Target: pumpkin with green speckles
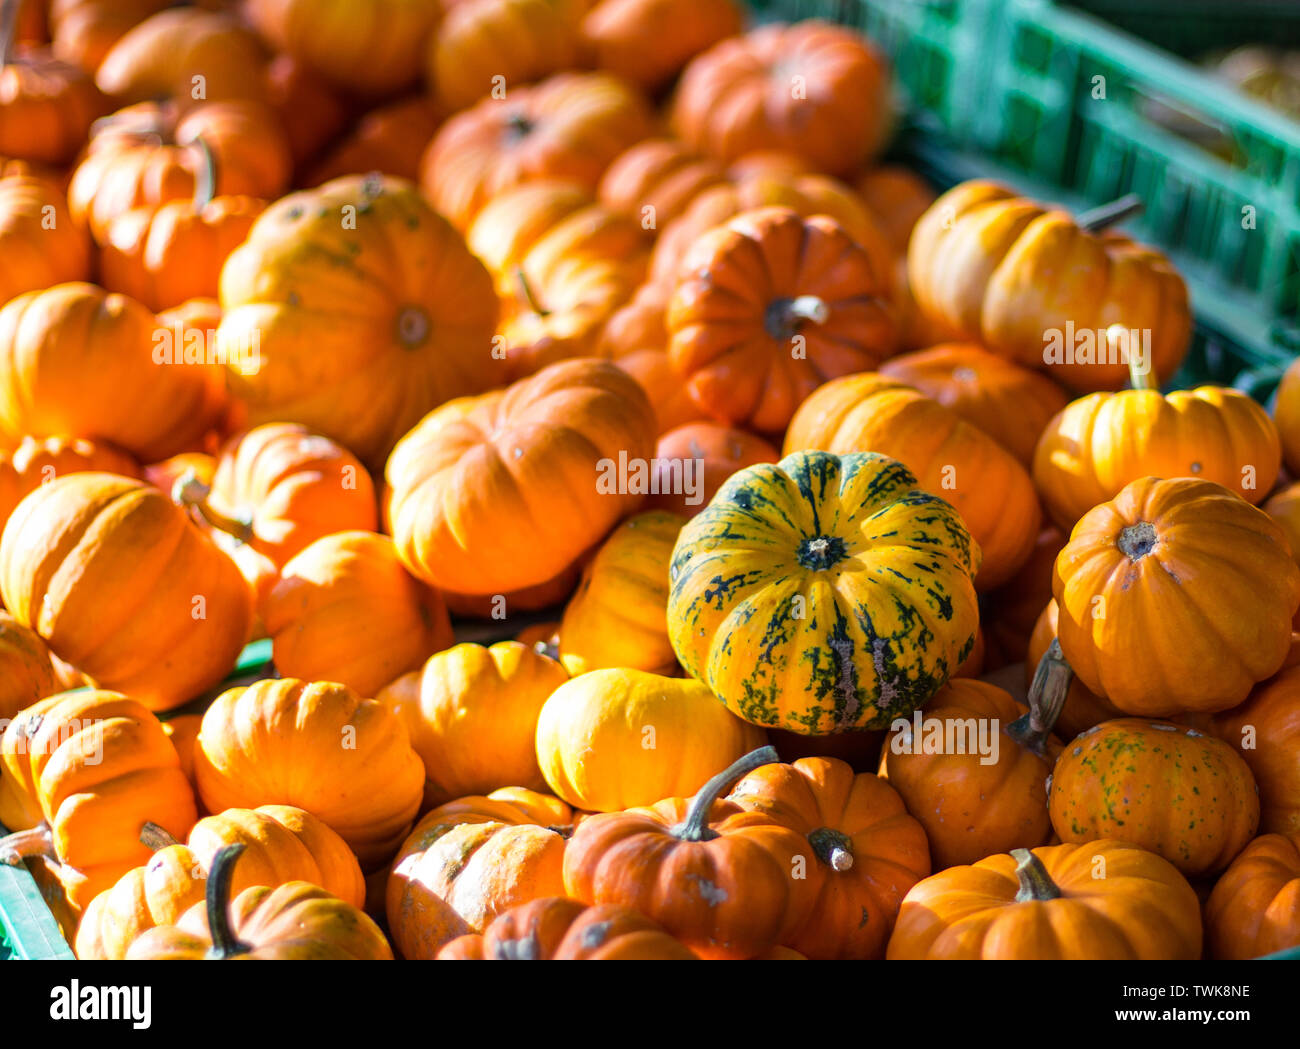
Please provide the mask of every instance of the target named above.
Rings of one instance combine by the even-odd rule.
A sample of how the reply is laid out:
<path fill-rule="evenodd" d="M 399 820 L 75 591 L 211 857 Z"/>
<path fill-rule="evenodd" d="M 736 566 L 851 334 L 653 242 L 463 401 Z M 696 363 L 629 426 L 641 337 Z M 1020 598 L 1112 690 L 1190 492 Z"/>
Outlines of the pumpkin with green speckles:
<path fill-rule="evenodd" d="M 1226 743 L 1184 726 L 1133 717 L 1104 722 L 1080 735 L 1061 752 L 1049 784 L 1049 810 L 1053 826 L 1063 842 L 1082 843 L 1104 838 L 1130 842 L 1164 857 L 1186 875 L 1195 876 L 1222 871 L 1254 837 L 1260 819 L 1260 803 L 1255 780 L 1244 760 Z"/>
<path fill-rule="evenodd" d="M 916 487 L 916 478 L 900 462 L 878 455 L 799 452 L 775 464 L 760 464 L 733 475 L 706 509 L 685 525 L 674 550 L 668 611 L 670 638 L 681 664 L 745 721 L 811 735 L 888 726 L 932 697 L 971 652 L 979 622 L 973 579 L 981 555 L 956 509 Z"/>

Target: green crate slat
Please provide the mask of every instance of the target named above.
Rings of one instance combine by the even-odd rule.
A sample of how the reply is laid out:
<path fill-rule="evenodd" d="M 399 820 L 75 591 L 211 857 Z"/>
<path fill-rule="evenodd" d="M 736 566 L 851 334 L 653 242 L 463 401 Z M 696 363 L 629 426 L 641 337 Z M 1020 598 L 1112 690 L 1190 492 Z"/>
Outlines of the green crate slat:
<path fill-rule="evenodd" d="M 1300 46 L 1300 9 L 1294 0 L 1067 0 L 1069 6 L 1080 8 L 1162 48 L 1189 59 L 1195 59 L 1207 52 L 1258 43 L 1286 47 Z"/>
<path fill-rule="evenodd" d="M 33 877 L 25 866 L 0 864 L 0 960 L 30 960 L 71 959 L 73 955 L 57 923 L 45 902 Z M 0 825 L 0 837 L 8 832 Z"/>

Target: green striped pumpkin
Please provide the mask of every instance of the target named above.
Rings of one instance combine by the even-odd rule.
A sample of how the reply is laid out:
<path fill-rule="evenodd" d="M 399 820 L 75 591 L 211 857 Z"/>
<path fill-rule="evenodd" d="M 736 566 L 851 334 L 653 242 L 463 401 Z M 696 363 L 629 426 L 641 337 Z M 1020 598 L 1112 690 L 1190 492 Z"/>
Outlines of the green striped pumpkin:
<path fill-rule="evenodd" d="M 887 726 L 930 699 L 972 649 L 978 624 L 977 600 L 972 581 L 981 556 L 955 508 L 918 488 L 916 478 L 898 461 L 873 453 L 834 454 L 815 451 L 794 453 L 777 464 L 759 464 L 734 474 L 705 509 L 683 528 L 673 552 L 668 618 L 671 643 L 682 665 L 739 716 L 753 723 L 810 735 Z"/>

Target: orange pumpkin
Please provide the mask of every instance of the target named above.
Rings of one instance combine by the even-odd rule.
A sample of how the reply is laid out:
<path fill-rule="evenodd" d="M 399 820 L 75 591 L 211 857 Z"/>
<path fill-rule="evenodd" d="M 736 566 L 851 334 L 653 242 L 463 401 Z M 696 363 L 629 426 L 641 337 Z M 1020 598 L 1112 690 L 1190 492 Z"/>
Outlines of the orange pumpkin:
<path fill-rule="evenodd" d="M 169 5 L 169 0 L 50 0 L 48 14 L 54 54 L 61 60 L 74 64 L 93 76 L 109 50 L 130 28 Z M 29 2 L 28 7 L 45 6 Z"/>
<path fill-rule="evenodd" d="M 744 8 L 735 0 L 600 0 L 582 21 L 581 32 L 586 51 L 598 67 L 624 77 L 651 92 L 671 82 L 691 59 L 728 37 L 740 33 L 744 23 Z"/>
<path fill-rule="evenodd" d="M 43 640 L 37 634 L 5 612 L 0 611 L 0 722 L 8 722 L 22 710 L 57 691 L 54 669 L 49 651 Z"/>
<path fill-rule="evenodd" d="M 84 228 L 70 218 L 64 194 L 46 179 L 24 175 L 0 177 L 0 306 L 23 293 L 65 282 L 89 279 L 90 274 L 90 242 Z"/>
<path fill-rule="evenodd" d="M 1266 834 L 1254 839 L 1216 882 L 1205 908 L 1205 923 L 1210 958 L 1243 960 L 1300 946 L 1300 908 L 1296 905 L 1300 892 L 1300 835 Z"/>
<path fill-rule="evenodd" d="M 800 405 L 785 436 L 784 453 L 810 449 L 841 453 L 873 451 L 899 460 L 918 476 L 919 487 L 946 500 L 958 510 L 984 555 L 975 582 L 981 591 L 994 588 L 1009 579 L 1030 556 L 1041 521 L 1039 503 L 1028 474 L 1011 453 L 955 413 L 907 386 L 871 372 L 837 379 L 819 388 Z"/>
<path fill-rule="evenodd" d="M 683 141 L 728 162 L 755 150 L 784 150 L 808 159 L 818 169 L 834 175 L 849 173 L 882 149 L 893 127 L 888 64 L 867 39 L 857 32 L 816 19 L 791 25 L 771 24 L 723 41 L 694 59 L 686 68 L 678 86 L 670 118 L 675 132 Z"/>
<path fill-rule="evenodd" d="M 197 784 L 194 772 L 194 756 L 202 718 L 202 714 L 181 714 L 170 718 L 163 722 L 163 729 L 177 751 L 182 770 L 186 777 L 197 792 Z"/>
<path fill-rule="evenodd" d="M 131 457 L 108 444 L 74 438 L 54 437 L 41 440 L 25 437 L 12 452 L 0 451 L 0 532 L 22 499 L 40 486 L 62 476 L 83 472 L 104 472 L 137 479 L 141 474 L 140 467 Z"/>
<path fill-rule="evenodd" d="M 1186 285 L 1165 256 L 1120 234 L 1097 231 L 1097 225 L 1124 213 L 1117 210 L 1080 218 L 1034 203 L 995 183 L 977 180 L 960 184 L 936 200 L 915 226 L 908 250 L 908 284 L 922 313 L 939 321 L 961 338 L 980 342 L 989 350 L 1030 367 L 1041 368 L 1071 388 L 1083 392 L 1119 388 L 1129 375 L 1129 360 L 1139 358 L 1162 382 L 1174 373 L 1186 352 L 1192 332 Z"/>
<path fill-rule="evenodd" d="M 1070 682 L 1068 693 L 1056 722 L 1058 734 L 1063 740 L 1069 740 L 1105 721 L 1124 716 L 1123 712 L 1106 700 L 1090 692 L 1075 676 Z M 1042 611 L 1030 639 L 1025 664 L 1027 685 L 1032 677 L 1034 670 L 1057 636 L 1059 610 L 1055 599 L 1051 599 Z"/>
<path fill-rule="evenodd" d="M 644 495 L 619 478 L 620 464 L 651 458 L 655 418 L 643 391 L 625 373 L 606 361 L 576 360 L 555 364 L 505 390 L 451 402 L 431 413 L 400 441 L 387 465 L 386 478 L 391 491 L 389 514 L 397 550 L 407 568 L 430 585 L 469 594 L 503 593 L 544 582 L 571 565 L 615 523 L 638 506 Z"/>
<path fill-rule="evenodd" d="M 433 138 L 423 158 L 421 184 L 432 205 L 459 229 L 466 229 L 488 200 L 512 186 L 546 177 L 572 180 L 593 193 L 606 168 L 623 150 L 650 135 L 652 118 L 647 102 L 630 86 L 609 74 L 565 72 L 532 86 L 511 88 L 505 100 L 488 98 L 450 118 Z"/>
<path fill-rule="evenodd" d="M 1300 475 L 1300 364 L 1293 360 L 1283 374 L 1277 390 L 1274 412 L 1274 418 L 1279 433 L 1286 466 L 1291 475 Z"/>
<path fill-rule="evenodd" d="M 291 55 L 278 54 L 272 57 L 265 70 L 263 91 L 267 102 L 279 117 L 296 171 L 312 160 L 346 128 L 352 108 L 320 74 Z"/>
<path fill-rule="evenodd" d="M 1300 562 L 1300 482 L 1287 485 L 1276 490 L 1264 503 L 1262 509 L 1282 528 L 1294 557 Z"/>
<path fill-rule="evenodd" d="M 1142 478 L 1127 485 L 1116 497 L 1083 515 L 1056 561 L 1053 591 L 1059 606 L 1059 637 L 1063 653 L 1085 686 L 1126 713 L 1152 717 L 1225 710 L 1243 702 L 1254 684 L 1280 670 L 1290 647 L 1292 618 L 1300 605 L 1300 574 L 1279 526 L 1236 494 L 1206 480 Z M 1136 644 L 1146 656 L 1133 659 Z"/>
<path fill-rule="evenodd" d="M 54 652 L 104 687 L 120 689 L 150 709 L 165 710 L 182 704 L 219 681 L 232 668 L 247 635 L 252 612 L 251 591 L 233 563 L 162 493 L 147 483 L 104 473 L 79 473 L 53 480 L 25 499 L 11 517 L 0 543 L 0 592 L 14 617 L 40 634 Z"/>
<path fill-rule="evenodd" d="M 1068 402 L 1068 396 L 1052 379 L 988 352 L 973 344 L 946 344 L 892 358 L 881 365 L 879 373 L 918 390 L 995 439 L 1027 468 L 1031 467 L 1040 436 Z"/>
<path fill-rule="evenodd" d="M 673 139 L 659 138 L 637 143 L 616 158 L 606 171 L 598 187 L 598 197 L 607 207 L 634 218 L 652 237 L 682 214 L 694 199 L 707 189 L 728 183 L 727 173 L 718 162 L 697 153 Z"/>
<path fill-rule="evenodd" d="M 603 222 L 604 233 L 617 235 L 595 245 L 601 254 L 614 258 L 625 252 L 641 250 L 637 236 L 625 236 L 629 224 L 617 225 L 609 221 L 609 212 L 594 210 L 592 194 L 579 184 L 568 180 L 545 178 L 512 187 L 495 196 L 482 209 L 466 231 L 466 242 L 471 251 L 488 267 L 501 297 L 513 296 L 519 289 L 518 272 L 530 250 L 544 237 L 562 223 L 582 213 Z"/>
<path fill-rule="evenodd" d="M 393 179 L 348 177 L 281 199 L 260 215 L 245 243 L 230 256 L 221 276 L 221 299 L 225 312 L 217 339 L 227 355 L 232 392 L 248 406 L 249 423 L 296 422 L 338 440 L 371 466 L 380 465 L 396 441 L 428 411 L 444 401 L 486 389 L 496 378 L 490 347 L 498 309 L 488 273 L 450 226 L 427 206 L 411 184 Z"/>
<path fill-rule="evenodd" d="M 823 215 L 805 219 L 789 208 L 767 208 L 744 213 L 698 240 L 683 261 L 668 312 L 669 355 L 693 400 L 709 415 L 731 423 L 745 423 L 760 431 L 780 433 L 790 421 L 798 405 L 826 379 L 874 368 L 895 349 L 897 332 L 884 285 L 867 254 L 841 225 Z"/>
<path fill-rule="evenodd" d="M 375 109 L 366 114 L 346 136 L 335 145 L 305 180 L 305 185 L 318 185 L 342 176 L 366 174 L 377 171 L 385 175 L 414 181 L 418 178 L 420 159 L 425 145 L 433 136 L 441 120 L 441 110 L 425 96 L 417 95 Z"/>
<path fill-rule="evenodd" d="M 502 641 L 487 647 L 465 642 L 432 655 L 421 668 L 398 677 L 376 695 L 377 701 L 389 707 L 407 726 L 412 745 L 425 765 L 425 805 L 436 805 L 456 797 L 487 793 L 507 783 L 538 790 L 546 786 L 537 762 L 534 740 L 540 709 L 552 692 L 569 679 L 559 662 L 518 641 Z"/>
<path fill-rule="evenodd" d="M 905 259 L 910 238 L 917 221 L 934 202 L 936 195 L 927 182 L 911 170 L 898 165 L 887 164 L 871 168 L 853 182 L 853 187 L 879 225 L 887 241 L 898 256 Z"/>
<path fill-rule="evenodd" d="M 364 696 L 374 696 L 384 685 L 421 664 L 430 655 L 453 645 L 451 624 L 440 595 L 412 578 L 404 569 L 389 538 L 369 532 L 347 531 L 324 536 L 309 545 L 283 565 L 278 581 L 261 607 L 262 618 L 273 645 L 273 660 L 282 674 L 308 680 L 341 682 Z"/>
<path fill-rule="evenodd" d="M 916 884 L 905 898 L 886 953 L 889 960 L 949 959 L 1066 960 L 1195 960 L 1201 956 L 1202 928 L 1197 894 L 1175 867 L 1156 855 L 1122 842 L 1103 840 L 1082 845 L 1064 844 L 991 856 L 972 866 L 953 867 Z"/>
<path fill-rule="evenodd" d="M 729 477 L 740 470 L 759 463 L 776 463 L 780 457 L 780 452 L 767 441 L 746 431 L 706 422 L 697 422 L 680 426 L 661 435 L 655 453 L 656 485 L 648 505 L 688 517 L 693 516 L 705 507 Z"/>
<path fill-rule="evenodd" d="M 381 704 L 360 697 L 344 685 L 328 682 L 310 683 L 286 677 L 231 689 L 217 698 L 204 715 L 195 756 L 195 772 L 203 805 L 212 812 L 270 804 L 293 805 L 319 818 L 346 841 L 368 873 L 388 862 L 411 828 L 422 797 L 423 768 L 401 720 Z"/>
<path fill-rule="evenodd" d="M 434 895 L 450 906 L 473 932 L 482 932 L 499 914 L 531 900 L 564 894 L 563 857 L 573 818 L 572 810 L 558 799 L 521 788 L 505 788 L 487 796 L 463 797 L 425 814 L 402 846 L 387 883 L 386 907 L 390 931 L 399 952 L 407 959 L 433 959 L 446 941 L 447 925 L 441 908 L 427 899 Z"/>
<path fill-rule="evenodd" d="M 467 595 L 445 590 L 440 591 L 451 614 L 456 617 L 497 621 L 508 619 L 516 613 L 528 613 L 550 608 L 567 600 L 577 583 L 581 566 L 574 564 L 551 579 L 539 584 L 505 593 L 488 595 Z"/>
<path fill-rule="evenodd" d="M 760 812 L 804 835 L 821 880 L 820 892 L 807 921 L 787 944 L 811 959 L 881 959 L 904 895 L 931 870 L 925 830 L 905 809 L 903 801 L 889 783 L 871 774 L 855 775 L 847 763 L 831 758 L 805 758 L 788 765 L 776 763 L 760 767 L 738 782 L 726 799 L 746 810 Z"/>

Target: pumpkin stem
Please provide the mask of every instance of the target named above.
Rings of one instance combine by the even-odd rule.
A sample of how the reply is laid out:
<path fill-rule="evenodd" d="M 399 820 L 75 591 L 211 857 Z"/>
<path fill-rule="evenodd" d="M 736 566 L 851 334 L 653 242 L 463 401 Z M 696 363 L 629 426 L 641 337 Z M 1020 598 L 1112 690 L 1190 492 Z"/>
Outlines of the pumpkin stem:
<path fill-rule="evenodd" d="M 196 510 L 209 525 L 233 537 L 241 543 L 249 543 L 253 537 L 251 519 L 238 519 L 218 511 L 209 504 L 210 486 L 204 483 L 192 471 L 188 471 L 174 483 L 171 495 L 172 501 L 183 507 Z"/>
<path fill-rule="evenodd" d="M 1059 898 L 1062 893 L 1052 880 L 1041 860 L 1028 849 L 1013 849 L 1010 854 L 1017 861 L 1016 874 L 1020 887 L 1015 898 L 1016 902 L 1046 901 Z"/>
<path fill-rule="evenodd" d="M 1146 521 L 1141 521 L 1124 527 L 1115 543 L 1121 552 L 1131 560 L 1136 561 L 1148 555 L 1158 543 L 1158 536 L 1153 525 Z"/>
<path fill-rule="evenodd" d="M 530 282 L 522 266 L 515 266 L 515 275 L 524 299 L 530 310 L 542 317 L 550 316 L 551 311 L 543 307 L 537 298 Z"/>
<path fill-rule="evenodd" d="M 776 299 L 769 304 L 765 312 L 765 327 L 772 338 L 784 341 L 791 339 L 804 321 L 820 325 L 826 323 L 830 316 L 830 309 L 822 298 L 812 295 L 802 295 L 797 297 Z"/>
<path fill-rule="evenodd" d="M 58 859 L 51 830 L 46 822 L 29 829 L 12 833 L 0 839 L 0 864 L 15 866 L 20 865 L 26 858 L 44 857 L 57 863 Z"/>
<path fill-rule="evenodd" d="M 840 831 L 827 827 L 821 827 L 808 834 L 807 838 L 819 861 L 838 872 L 846 871 L 852 868 L 854 863 L 854 853 L 851 839 Z"/>
<path fill-rule="evenodd" d="M 156 852 L 164 848 L 179 844 L 176 838 L 170 834 L 167 830 L 152 822 L 144 822 L 138 839 L 152 851 Z"/>
<path fill-rule="evenodd" d="M 1115 200 L 1079 214 L 1075 221 L 1078 228 L 1089 233 L 1097 233 L 1142 211 L 1145 207 L 1141 198 L 1137 193 L 1130 193 Z"/>
<path fill-rule="evenodd" d="M 1039 755 L 1045 755 L 1048 740 L 1063 707 L 1074 678 L 1074 672 L 1064 657 L 1058 640 L 1054 639 L 1038 664 L 1028 695 L 1029 711 L 1009 726 L 1008 733 L 1027 749 Z"/>
<path fill-rule="evenodd" d="M 0 0 L 0 69 L 10 64 L 12 56 L 12 47 L 16 34 L 18 7 L 21 0 Z"/>
<path fill-rule="evenodd" d="M 736 781 L 761 766 L 779 762 L 779 756 L 774 747 L 768 745 L 748 753 L 708 781 L 691 800 L 685 819 L 669 832 L 680 840 L 697 842 L 711 840 L 719 835 L 708 826 L 708 818 L 712 807 L 724 790 Z"/>
<path fill-rule="evenodd" d="M 1141 367 L 1144 363 L 1142 353 L 1134 353 L 1130 349 L 1127 353 L 1127 359 L 1130 385 L 1133 390 L 1153 390 L 1159 388 L 1153 380 L 1153 369 L 1148 361 L 1146 367 Z M 1114 325 L 1107 331 L 1107 339 L 1113 343 L 1119 338 L 1114 333 L 1116 328 L 1126 331 L 1122 326 Z"/>
<path fill-rule="evenodd" d="M 217 177 L 215 156 L 211 148 L 202 136 L 198 135 L 188 144 L 199 153 L 199 164 L 195 182 L 195 190 L 191 208 L 196 213 L 202 212 L 215 197 Z"/>
<path fill-rule="evenodd" d="M 252 946 L 238 940 L 230 926 L 229 913 L 231 891 L 235 866 L 246 847 L 242 842 L 224 846 L 215 854 L 208 873 L 205 897 L 208 922 L 213 946 L 208 953 L 208 958 L 217 960 L 226 959 L 249 952 Z"/>

